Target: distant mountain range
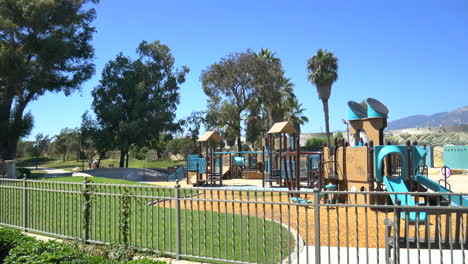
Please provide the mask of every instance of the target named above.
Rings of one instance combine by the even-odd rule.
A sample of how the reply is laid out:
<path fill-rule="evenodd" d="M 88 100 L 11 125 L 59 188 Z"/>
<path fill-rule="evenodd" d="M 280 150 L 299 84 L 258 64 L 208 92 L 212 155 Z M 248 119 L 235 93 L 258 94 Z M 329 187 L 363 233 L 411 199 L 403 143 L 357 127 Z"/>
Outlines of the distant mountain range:
<path fill-rule="evenodd" d="M 412 128 L 421 127 L 437 127 L 442 126 L 446 127 L 464 125 L 468 125 L 468 106 L 464 106 L 454 110 L 455 111 L 438 113 L 431 115 L 416 115 L 407 117 L 389 122 L 388 121 L 387 129 L 391 130 Z"/>

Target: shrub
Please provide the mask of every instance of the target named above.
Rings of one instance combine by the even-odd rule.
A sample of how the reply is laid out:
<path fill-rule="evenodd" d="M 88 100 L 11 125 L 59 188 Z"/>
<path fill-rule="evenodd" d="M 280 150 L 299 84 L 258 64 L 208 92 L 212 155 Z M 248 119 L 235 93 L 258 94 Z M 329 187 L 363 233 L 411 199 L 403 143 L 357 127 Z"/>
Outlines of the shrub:
<path fill-rule="evenodd" d="M 1 229 L 0 230 L 0 263 L 3 263 L 4 258 L 9 254 L 10 250 L 14 248 L 19 245 L 28 241 L 34 241 L 34 238 L 26 236 L 22 234 L 19 232 L 20 231 L 3 228 Z"/>
<path fill-rule="evenodd" d="M 85 263 L 83 262 L 72 262 L 85 257 L 75 247 L 66 244 L 51 240 L 46 242 L 35 240 L 23 243 L 14 248 L 10 250 L 9 255 L 5 259 L 4 263 L 8 264 L 19 263 Z"/>
<path fill-rule="evenodd" d="M 23 179 L 25 174 L 27 175 L 25 176 L 29 179 L 31 178 L 31 174 L 32 174 L 30 169 L 24 168 L 16 168 L 16 177 L 19 179 Z"/>

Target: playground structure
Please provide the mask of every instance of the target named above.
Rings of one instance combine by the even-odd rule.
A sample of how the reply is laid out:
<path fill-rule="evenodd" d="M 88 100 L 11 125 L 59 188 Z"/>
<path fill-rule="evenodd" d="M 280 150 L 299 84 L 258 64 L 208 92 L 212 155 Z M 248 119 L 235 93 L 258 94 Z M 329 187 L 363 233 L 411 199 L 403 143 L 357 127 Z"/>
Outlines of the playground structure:
<path fill-rule="evenodd" d="M 198 139 L 199 147 L 199 154 L 195 155 L 189 155 L 187 159 L 188 163 L 187 170 L 188 172 L 187 183 L 197 186 L 206 184 L 213 186 L 218 183 L 221 185 L 224 179 L 234 179 L 238 178 L 253 179 L 263 179 L 263 152 L 259 151 L 223 151 L 222 145 L 223 139 L 216 131 L 208 131 Z"/>
<path fill-rule="evenodd" d="M 219 152 L 222 152 L 222 145 L 223 139 L 216 131 L 206 131 L 198 140 L 199 155 L 189 155 L 187 160 L 188 162 L 188 168 L 187 183 L 192 184 L 197 186 L 206 183 L 208 183 L 213 186 L 217 182 L 222 185 L 223 176 L 222 165 L 222 160 L 217 157 L 215 153 L 217 147 Z"/>
<path fill-rule="evenodd" d="M 214 147 L 224 140 L 216 132 L 210 131 L 205 133 L 199 140 L 199 155 L 190 155 L 188 161 L 189 180 L 194 185 L 222 183 L 223 179 L 239 178 L 244 179 L 263 179 L 262 186 L 277 184 L 281 187 L 285 186 L 290 190 L 301 190 L 301 188 L 317 188 L 321 190 L 354 191 L 420 192 L 429 190 L 440 193 L 445 199 L 444 193 L 451 193 L 450 189 L 427 178 L 426 157 L 428 150 L 420 146 L 415 142 L 404 145 L 392 145 L 384 143 L 384 130 L 387 125 L 388 110 L 385 105 L 373 98 L 367 98 L 367 109 L 354 101 L 348 101 L 351 144 L 343 139 L 335 141 L 334 146 L 324 146 L 322 151 L 313 152 L 299 150 L 299 137 L 295 128 L 289 122 L 281 122 L 274 124 L 263 139 L 262 151 L 230 152 L 223 152 L 221 146 L 217 152 Z M 416 205 L 422 202 L 430 205 L 431 201 L 420 201 L 409 195 L 390 195 L 367 202 L 382 204 L 390 197 L 394 204 L 399 200 L 405 205 Z M 468 200 L 464 198 L 457 198 L 449 201 L 464 206 L 468 206 Z M 345 202 L 346 195 L 335 196 L 334 202 Z M 409 220 L 413 221 L 415 216 L 411 215 Z M 366 134 L 365 143 L 362 136 Z M 205 146 L 204 151 L 201 144 Z"/>

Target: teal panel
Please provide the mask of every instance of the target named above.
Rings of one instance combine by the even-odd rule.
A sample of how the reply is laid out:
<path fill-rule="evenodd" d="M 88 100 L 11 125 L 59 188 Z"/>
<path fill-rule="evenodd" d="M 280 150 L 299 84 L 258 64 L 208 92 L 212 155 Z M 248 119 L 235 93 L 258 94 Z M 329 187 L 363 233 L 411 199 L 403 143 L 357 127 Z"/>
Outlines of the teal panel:
<path fill-rule="evenodd" d="M 310 155 L 312 156 L 308 156 L 308 159 L 311 165 L 311 168 L 314 169 L 318 169 L 320 160 L 320 155 Z"/>
<path fill-rule="evenodd" d="M 452 169 L 468 169 L 468 146 L 444 146 L 443 149 L 443 158 L 444 166 L 447 166 Z"/>
<path fill-rule="evenodd" d="M 188 170 L 191 171 L 196 171 L 197 169 L 197 165 L 199 160 L 199 156 L 197 155 L 188 155 L 187 164 L 188 162 Z"/>
<path fill-rule="evenodd" d="M 407 170 L 407 146 L 391 145 L 380 145 L 374 147 L 374 151 L 375 177 L 376 181 L 382 182 L 383 178 L 382 171 L 383 166 L 384 158 L 390 154 L 394 153 L 398 153 L 400 157 L 401 161 L 401 173 L 403 178 L 406 178 Z"/>
<path fill-rule="evenodd" d="M 295 138 L 291 136 L 290 138 L 289 136 L 289 142 L 291 149 L 291 150 L 295 150 Z"/>
<path fill-rule="evenodd" d="M 354 120 L 358 119 L 365 118 L 365 116 L 362 116 L 358 114 L 351 110 L 353 109 L 349 108 L 348 109 L 348 119 L 350 120 Z"/>
<path fill-rule="evenodd" d="M 256 157 L 252 157 L 251 156 L 250 161 L 249 167 L 253 167 L 256 166 L 257 161 Z"/>
<path fill-rule="evenodd" d="M 232 165 L 235 166 L 244 166 L 244 158 L 242 157 L 233 157 L 233 161 Z"/>
<path fill-rule="evenodd" d="M 423 148 L 419 146 L 416 145 L 411 148 L 411 167 L 413 171 L 412 174 L 415 175 L 417 174 L 418 170 L 418 168 L 422 166 L 424 163 L 427 153 L 427 151 Z"/>
<path fill-rule="evenodd" d="M 428 168 L 433 168 L 434 165 L 433 160 L 434 162 L 433 157 L 433 147 L 430 147 L 430 146 L 426 148 L 427 153 L 426 156 L 426 164 Z"/>
<path fill-rule="evenodd" d="M 186 166 L 180 166 L 175 172 L 168 176 L 168 181 L 175 181 L 177 178 L 179 181 L 185 178 L 187 173 L 186 174 L 187 168 Z"/>
<path fill-rule="evenodd" d="M 199 158 L 199 173 L 206 173 L 206 159 L 204 158 Z"/>

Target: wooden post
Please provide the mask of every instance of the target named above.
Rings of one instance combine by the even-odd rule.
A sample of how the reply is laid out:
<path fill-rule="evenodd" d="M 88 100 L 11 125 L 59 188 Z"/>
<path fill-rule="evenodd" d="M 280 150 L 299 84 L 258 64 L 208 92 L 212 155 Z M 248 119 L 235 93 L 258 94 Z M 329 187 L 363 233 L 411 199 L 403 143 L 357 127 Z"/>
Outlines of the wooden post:
<path fill-rule="evenodd" d="M 296 180 L 297 190 L 300 190 L 300 181 L 299 176 L 300 178 L 300 151 L 298 146 L 299 142 L 299 139 L 297 138 L 295 138 L 295 142 L 296 156 L 296 162 L 295 166 L 296 170 Z"/>
<path fill-rule="evenodd" d="M 407 152 L 407 175 L 406 179 L 405 179 L 410 188 L 410 192 L 414 190 L 413 187 L 411 176 L 412 172 L 411 163 L 411 144 L 409 140 L 406 142 Z"/>
<path fill-rule="evenodd" d="M 282 133 L 278 134 L 280 135 L 279 139 L 280 143 L 279 150 L 279 159 L 280 167 L 279 165 L 280 177 L 280 186 L 283 186 L 282 181 L 281 175 L 282 167 L 283 163 L 282 165 L 282 158 L 283 160 L 282 153 L 283 141 L 282 137 Z M 286 172 L 286 167 L 284 169 Z"/>
<path fill-rule="evenodd" d="M 391 153 L 389 156 L 388 154 L 386 158 L 385 156 L 386 162 L 386 167 L 387 165 L 386 170 L 387 172 L 385 173 L 389 176 L 392 176 L 393 174 L 392 168 L 392 164 Z M 387 142 L 387 145 L 391 145 L 390 142 Z"/>
<path fill-rule="evenodd" d="M 368 188 L 370 192 L 374 191 L 374 181 L 375 183 L 374 174 L 374 158 L 373 160 L 374 154 L 374 142 L 371 140 L 369 143 L 369 145 L 367 155 L 368 159 L 367 174 L 367 178 L 369 186 Z M 369 204 L 373 204 L 375 200 L 375 198 L 374 196 L 370 196 L 369 202 L 371 203 Z"/>

